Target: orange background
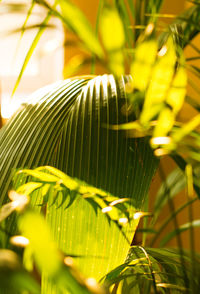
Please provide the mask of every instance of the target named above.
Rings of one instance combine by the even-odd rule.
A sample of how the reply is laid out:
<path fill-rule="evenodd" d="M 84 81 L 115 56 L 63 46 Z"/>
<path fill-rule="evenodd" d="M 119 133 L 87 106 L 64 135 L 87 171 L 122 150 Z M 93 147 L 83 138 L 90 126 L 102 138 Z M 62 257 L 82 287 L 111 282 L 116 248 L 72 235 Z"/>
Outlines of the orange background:
<path fill-rule="evenodd" d="M 83 0 L 74 0 L 73 2 L 80 7 L 94 27 L 95 24 L 98 6 L 99 1 L 89 0 L 81 1 Z M 171 14 L 178 14 L 191 5 L 189 2 L 182 0 L 165 0 L 162 9 L 162 13 Z M 150 192 L 150 202 L 152 203 L 159 186 L 161 182 L 160 177 L 158 172 L 153 181 L 152 186 Z M 161 160 L 161 163 L 166 175 L 175 168 L 175 164 L 170 158 L 166 157 Z M 65 51 L 65 67 L 71 59 L 78 54 L 80 54 L 80 49 L 67 47 Z M 186 121 L 194 115 L 195 111 L 189 106 L 185 105 L 182 111 L 179 116 L 182 121 Z M 174 201 L 175 208 L 177 208 L 186 201 L 185 190 L 177 195 Z M 186 208 L 183 212 L 178 215 L 178 221 L 179 225 L 188 222 L 188 209 Z M 183 244 L 185 248 L 190 248 L 189 232 L 184 232 L 181 236 Z M 168 205 L 166 205 L 159 220 L 159 222 L 155 228 L 155 230 L 170 213 Z M 199 218 L 200 212 L 200 204 L 197 202 L 191 207 L 193 208 L 194 218 Z M 195 246 L 200 252 L 200 245 L 198 239 L 199 229 L 195 229 Z M 90 74 L 91 66 L 87 66 L 79 70 L 78 74 Z M 195 51 L 188 46 L 185 51 L 185 56 L 195 56 Z M 162 236 L 166 234 L 169 231 L 174 229 L 173 223 L 171 223 L 164 232 Z M 105 72 L 102 67 L 96 66 L 96 74 L 101 74 Z M 68 39 L 74 40 L 76 39 L 71 33 L 67 32 L 65 37 Z M 198 98 L 197 95 L 191 87 L 189 87 L 189 93 L 194 97 Z M 200 47 L 200 38 L 198 37 L 193 41 L 195 45 Z M 177 244 L 175 238 L 167 245 L 176 246 Z M 198 80 L 189 73 L 189 78 L 191 78 L 194 82 Z M 172 19 L 170 18 L 168 19 L 161 19 L 168 23 Z M 141 238 L 139 233 L 136 240 L 140 242 Z M 195 64 L 200 66 L 199 62 L 195 61 Z"/>

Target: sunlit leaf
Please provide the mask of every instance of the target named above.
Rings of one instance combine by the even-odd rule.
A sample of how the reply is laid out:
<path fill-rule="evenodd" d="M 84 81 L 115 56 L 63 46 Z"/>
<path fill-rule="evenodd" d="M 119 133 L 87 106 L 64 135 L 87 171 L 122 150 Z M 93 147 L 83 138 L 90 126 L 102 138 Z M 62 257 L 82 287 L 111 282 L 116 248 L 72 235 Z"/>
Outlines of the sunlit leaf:
<path fill-rule="evenodd" d="M 20 173 L 22 172 L 28 175 L 32 176 L 36 178 L 42 182 L 55 183 L 57 182 L 58 178 L 54 176 L 44 172 L 38 171 L 37 169 L 33 170 L 29 170 L 25 169 L 19 172 Z"/>
<path fill-rule="evenodd" d="M 133 80 L 134 86 L 137 90 L 144 91 L 147 87 L 148 83 L 150 82 L 150 78 L 152 73 L 152 69 L 155 62 L 157 51 L 157 45 L 156 41 L 151 40 L 153 41 L 147 41 L 138 45 L 135 50 L 134 60 L 131 66 L 131 75 L 133 76 Z"/>
<path fill-rule="evenodd" d="M 109 60 L 110 58 L 109 64 L 109 68 L 112 73 L 119 77 L 120 76 L 124 74 L 125 73 L 124 68 L 124 57 L 121 51 L 116 51 L 118 52 L 113 52 L 109 54 Z"/>
<path fill-rule="evenodd" d="M 32 192 L 36 190 L 42 186 L 42 183 L 34 182 L 28 182 L 28 183 L 21 185 L 17 190 L 18 193 L 22 193 L 26 195 L 30 195 Z"/>
<path fill-rule="evenodd" d="M 19 222 L 19 226 L 20 230 L 24 236 L 28 238 L 30 242 L 30 246 L 31 246 L 34 253 L 34 256 L 37 264 L 40 269 L 50 276 L 55 274 L 60 269 L 61 265 L 61 258 L 58 252 L 54 242 L 49 231 L 45 222 L 41 215 L 32 212 L 28 212 L 21 216 Z"/>
<path fill-rule="evenodd" d="M 122 49 L 125 43 L 125 38 L 123 24 L 117 11 L 113 8 L 104 7 L 100 17 L 100 24 L 99 28 L 101 36 L 102 42 L 108 54 L 108 65 L 111 72 L 117 76 L 124 74 L 124 55 Z"/>
<path fill-rule="evenodd" d="M 49 185 L 55 185 L 56 196 L 52 190 L 48 190 L 46 201 L 51 193 L 52 197 L 46 208 L 46 217 L 61 250 L 77 256 L 92 256 L 92 258 L 77 258 L 76 263 L 83 273 L 98 279 L 108 271 L 123 262 L 139 220 L 133 220 L 130 226 L 121 226 L 109 221 L 108 215 L 102 213 L 100 208 L 96 211 L 85 195 L 94 193 L 94 187 L 115 196 L 119 199 L 124 198 L 129 198 L 131 202 L 118 204 L 119 209 L 124 212 L 122 204 L 140 211 L 147 193 L 149 185 L 158 163 L 148 143 L 148 138 L 128 138 L 123 131 L 111 130 L 108 126 L 126 123 L 133 120 L 133 115 L 121 109 L 127 109 L 129 102 L 125 92 L 125 84 L 131 80 L 129 76 L 118 79 L 111 75 L 95 76 L 79 77 L 58 82 L 39 91 L 29 98 L 5 127 L 0 130 L 0 203 L 5 204 L 7 200 L 7 192 L 16 169 L 29 169 L 41 166 L 52 166 L 67 174 L 70 178 L 70 185 L 74 184 L 71 180 L 75 178 L 93 188 L 81 185 L 79 192 L 81 195 L 71 202 L 71 207 L 65 208 L 72 198 L 76 196 L 71 191 L 66 192 L 64 181 L 60 183 L 43 183 Z M 47 187 L 43 190 L 37 189 L 31 194 L 31 203 L 37 210 L 41 209 L 42 198 Z M 16 190 L 22 185 L 26 184 L 28 179 L 26 175 L 18 174 L 13 183 Z M 14 221 L 11 217 L 6 226 L 8 231 L 15 233 Z M 104 199 L 108 207 L 110 199 Z M 65 189 L 65 195 L 59 188 Z M 95 257 L 101 255 L 101 260 Z M 65 196 L 67 201 L 62 202 Z"/>
<path fill-rule="evenodd" d="M 81 276 L 81 275 L 72 264 L 64 264 L 62 254 L 58 250 L 54 241 L 52 237 L 49 229 L 43 217 L 39 214 L 32 211 L 28 211 L 19 217 L 19 227 L 22 233 L 28 238 L 29 242 L 29 246 L 34 259 L 40 271 L 44 273 L 46 277 L 50 278 L 52 283 L 56 283 L 56 286 L 60 289 L 69 289 L 71 293 L 82 293 L 87 294 L 91 293 L 104 294 L 104 290 L 97 283 L 93 290 L 89 285 L 89 280 L 87 286 L 87 280 Z M 100 290 L 95 292 L 95 289 Z M 27 259 L 27 253 L 26 256 Z"/>
<path fill-rule="evenodd" d="M 145 101 L 142 113 L 140 119 L 141 123 L 145 125 L 148 121 L 154 117 L 156 113 L 151 111 L 152 107 L 156 107 L 156 105 L 161 105 L 167 98 L 168 91 L 170 87 L 174 73 L 176 60 L 176 55 L 175 48 L 173 42 L 171 38 L 169 38 L 166 44 L 159 50 L 157 61 L 153 69 L 148 89 L 146 94 Z M 157 114 L 158 114 L 160 110 L 158 107 Z"/>
<path fill-rule="evenodd" d="M 23 74 L 33 53 L 42 35 L 51 16 L 51 13 L 48 13 L 44 20 L 42 24 L 39 28 L 37 33 L 28 51 L 25 58 L 21 69 L 16 81 L 12 94 L 13 96 L 21 80 Z"/>
<path fill-rule="evenodd" d="M 101 16 L 100 23 L 100 30 L 102 41 L 106 50 L 111 51 L 122 49 L 123 46 L 125 41 L 124 31 L 122 22 L 118 14 L 117 10 L 109 8 L 104 8 L 104 9 Z"/>
<path fill-rule="evenodd" d="M 23 36 L 26 28 L 27 23 L 33 11 L 35 5 L 35 1 L 32 1 L 31 5 L 27 13 L 26 18 L 21 29 L 21 34 L 20 38 L 21 40 Z"/>
<path fill-rule="evenodd" d="M 166 101 L 172 108 L 175 114 L 180 110 L 183 104 L 186 93 L 187 77 L 186 71 L 184 67 L 182 65 L 178 70 L 172 82 L 172 84 L 169 90 Z"/>
<path fill-rule="evenodd" d="M 182 128 L 178 129 L 177 131 L 173 133 L 172 138 L 177 142 L 178 142 L 182 139 L 192 131 L 196 129 L 199 126 L 200 122 L 200 114 L 198 114 L 188 122 L 183 125 Z"/>
<path fill-rule="evenodd" d="M 166 107 L 161 111 L 159 115 L 157 124 L 154 130 L 154 137 L 157 137 L 166 136 L 171 129 L 172 129 L 174 122 L 174 117 L 173 113 L 171 109 Z"/>
<path fill-rule="evenodd" d="M 61 171 L 53 167 L 49 166 L 41 167 L 32 170 L 26 170 L 28 169 L 21 170 L 17 173 L 23 174 L 34 177 L 38 182 L 29 182 L 19 187 L 17 191 L 31 196 L 31 195 L 36 189 L 42 195 L 43 199 L 43 204 L 50 203 L 48 204 L 52 205 L 59 202 L 60 196 L 59 191 L 62 191 L 62 198 L 58 206 L 62 205 L 70 198 L 67 207 L 71 206 L 76 199 L 82 195 L 84 199 L 90 203 L 94 208 L 96 212 L 99 207 L 102 211 L 102 213 L 106 213 L 109 219 L 113 221 L 117 221 L 119 224 L 128 223 L 131 217 L 133 217 L 133 211 L 128 213 L 128 206 L 124 204 L 129 202 L 129 198 L 122 198 L 120 199 L 106 192 L 95 187 L 89 185 L 77 179 L 74 179 L 65 174 Z"/>

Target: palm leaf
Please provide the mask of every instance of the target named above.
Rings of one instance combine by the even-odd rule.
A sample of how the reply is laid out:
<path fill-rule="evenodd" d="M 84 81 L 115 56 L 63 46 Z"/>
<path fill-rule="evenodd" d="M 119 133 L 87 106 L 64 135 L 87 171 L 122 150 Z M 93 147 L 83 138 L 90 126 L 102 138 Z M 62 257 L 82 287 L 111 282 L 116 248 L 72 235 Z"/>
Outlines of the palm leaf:
<path fill-rule="evenodd" d="M 130 28 L 132 24 L 131 19 L 129 15 L 128 9 L 125 2 L 121 0 L 120 1 L 116 1 L 116 7 L 118 11 L 124 27 L 125 36 L 129 47 L 133 47 L 134 35 L 131 29 Z M 133 13 L 133 10 L 132 11 Z"/>
<path fill-rule="evenodd" d="M 169 27 L 169 32 L 162 33 L 159 37 L 161 45 L 165 41 L 167 36 L 172 33 L 175 37 L 175 40 L 178 40 L 178 44 L 176 41 L 177 44 L 181 45 L 182 48 L 186 47 L 194 38 L 199 32 L 200 11 L 200 4 L 196 2 L 196 4 L 186 10 L 181 14 L 177 16 L 175 20 Z"/>
<path fill-rule="evenodd" d="M 23 174 L 24 176 L 28 176 L 28 182 L 18 188 L 16 192 L 25 195 L 29 196 L 35 191 L 41 190 L 40 193 L 43 197 L 41 204 L 42 206 L 48 202 L 51 207 L 55 202 L 57 206 L 63 205 L 67 208 L 72 205 L 76 198 L 82 198 L 86 201 L 91 204 L 96 213 L 99 207 L 106 215 L 110 221 L 114 221 L 118 227 L 120 226 L 120 222 L 128 223 L 134 216 L 133 214 L 134 212 L 129 209 L 128 205 L 129 199 L 127 198 L 122 198 L 120 199 L 104 191 L 92 186 L 87 185 L 87 183 L 81 181 L 75 178 L 72 178 L 60 171 L 53 167 L 45 166 L 46 167 L 41 167 L 31 170 L 23 169 L 25 170 L 20 170 L 17 174 Z M 0 221 L 5 218 L 17 207 L 12 207 L 12 203 L 8 203 L 4 205 L 0 211 Z M 33 180 L 30 179 L 30 176 L 33 177 Z"/>
<path fill-rule="evenodd" d="M 69 175 L 85 181 L 89 184 L 104 190 L 120 198 L 127 197 L 131 199 L 131 204 L 137 210 L 141 209 L 153 175 L 158 162 L 154 157 L 148 143 L 148 138 L 135 139 L 126 137 L 125 132 L 110 130 L 108 125 L 127 122 L 132 119 L 132 115 L 122 114 L 121 109 L 128 104 L 125 95 L 124 87 L 128 77 L 116 80 L 110 75 L 95 77 L 83 77 L 71 79 L 55 84 L 37 92 L 27 102 L 0 131 L 0 162 L 1 180 L 0 191 L 2 204 L 7 201 L 6 195 L 15 169 L 21 167 L 31 168 L 43 165 L 50 165 L 60 169 Z M 124 260 L 138 221 L 134 222 L 131 229 L 126 232 L 126 238 L 115 224 L 109 223 L 106 216 L 98 210 L 96 214 L 91 205 L 84 200 L 78 199 L 67 210 L 63 205 L 59 208 L 55 205 L 47 206 L 47 219 L 50 224 L 61 249 L 75 255 L 93 256 L 93 258 L 82 260 L 77 258 L 77 262 L 85 274 L 99 278 L 109 270 Z M 24 183 L 20 174 L 14 183 L 16 189 Z M 15 226 L 11 219 L 6 227 L 9 229 Z M 99 255 L 103 257 L 100 261 L 94 257 Z M 40 203 L 39 193 L 35 202 Z"/>
<path fill-rule="evenodd" d="M 27 15 L 25 20 L 21 29 L 21 33 L 20 40 L 21 40 L 24 34 L 26 27 L 28 21 L 33 11 L 35 5 L 35 1 L 33 0 L 29 9 L 27 13 Z"/>
<path fill-rule="evenodd" d="M 91 293 L 95 293 L 97 291 L 90 291 L 89 286 L 89 282 L 87 286 L 87 280 L 80 276 L 79 272 L 75 268 L 73 264 L 69 266 L 67 262 L 67 259 L 63 261 L 57 248 L 53 240 L 48 227 L 42 215 L 39 214 L 28 209 L 24 214 L 19 217 L 19 227 L 24 236 L 28 238 L 29 242 L 29 250 L 32 251 L 37 268 L 42 272 L 45 273 L 45 276 L 50 278 L 53 284 L 56 284 L 59 294 L 61 289 L 68 289 L 70 293 L 83 293 L 87 294 Z M 101 289 L 102 294 L 105 292 Z M 96 286 L 97 290 L 98 290 L 98 285 Z M 72 259 L 70 259 L 72 264 Z"/>
<path fill-rule="evenodd" d="M 59 294 L 61 289 L 69 289 L 70 293 L 83 293 L 87 294 L 91 293 L 95 294 L 99 293 L 104 294 L 105 290 L 96 283 L 91 286 L 88 280 L 80 274 L 74 266 L 72 258 L 68 256 L 64 258 L 56 247 L 55 243 L 43 216 L 37 212 L 30 209 L 29 205 L 29 198 L 13 191 L 10 196 L 11 200 L 8 204 L 13 205 L 19 213 L 18 226 L 23 235 L 24 236 L 13 236 L 10 240 L 11 244 L 17 246 L 25 248 L 23 258 L 24 266 L 22 265 L 21 258 L 13 251 L 4 249 L 0 249 L 0 272 L 1 290 L 6 291 L 2 293 L 11 293 L 15 292 L 20 293 L 26 290 L 31 293 L 41 293 L 39 285 L 27 271 L 28 269 L 30 273 L 33 269 L 33 263 L 35 264 L 39 272 L 43 271 L 47 277 L 51 280 L 52 284 L 56 284 Z"/>
<path fill-rule="evenodd" d="M 192 263 L 188 253 L 184 251 L 184 260 L 187 265 L 185 274 L 183 271 L 182 263 L 180 261 L 180 253 L 178 250 L 165 248 L 165 249 L 144 248 L 140 246 L 132 246 L 125 263 L 121 265 L 106 275 L 103 282 L 109 287 L 115 285 L 115 289 L 123 289 L 122 292 L 127 294 L 136 293 L 143 293 L 147 294 L 154 293 L 181 293 L 190 291 L 191 282 L 193 282 L 196 290 L 198 292 L 199 282 L 199 259 L 197 255 L 195 255 L 195 261 L 197 266 L 195 275 L 191 276 L 191 271 Z M 154 283 L 155 287 L 152 287 Z"/>
<path fill-rule="evenodd" d="M 99 42 L 91 26 L 91 25 L 85 16 L 79 8 L 75 5 L 69 1 L 59 0 L 58 3 L 60 7 L 61 11 L 61 12 L 55 8 L 57 6 L 55 5 L 51 6 L 47 1 L 43 0 L 36 0 L 36 2 L 40 5 L 46 7 L 50 14 L 51 14 L 55 16 L 61 20 L 63 24 L 67 26 L 67 28 L 74 32 L 87 48 L 98 57 L 101 58 L 103 57 L 103 51 Z M 56 1 L 55 4 L 57 4 Z"/>
<path fill-rule="evenodd" d="M 27 53 L 21 69 L 16 82 L 13 90 L 12 94 L 13 96 L 21 80 L 23 74 L 33 53 L 42 35 L 51 16 L 51 13 L 49 12 L 42 23 L 39 27 L 38 31 Z M 23 28 L 22 32 L 24 30 Z"/>

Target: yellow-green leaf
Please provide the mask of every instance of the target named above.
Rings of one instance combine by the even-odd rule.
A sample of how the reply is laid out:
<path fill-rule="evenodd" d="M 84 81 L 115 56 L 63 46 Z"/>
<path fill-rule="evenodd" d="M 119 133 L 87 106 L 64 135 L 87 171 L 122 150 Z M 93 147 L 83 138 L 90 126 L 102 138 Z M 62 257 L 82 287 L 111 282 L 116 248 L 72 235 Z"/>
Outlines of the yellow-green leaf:
<path fill-rule="evenodd" d="M 157 114 L 161 112 L 161 111 L 164 107 L 164 103 L 160 103 L 152 105 L 151 106 L 151 107 L 146 108 L 146 106 L 142 112 L 140 119 L 141 125 L 146 127 L 147 126 L 148 126 L 149 121 L 154 118 Z"/>
<path fill-rule="evenodd" d="M 169 91 L 167 98 L 167 102 L 172 108 L 175 113 L 176 113 L 179 111 L 183 104 L 185 95 L 186 94 L 187 76 L 185 68 L 182 65 L 177 72 L 175 76 Z"/>
<path fill-rule="evenodd" d="M 120 50 L 110 53 L 109 58 L 109 67 L 111 72 L 117 76 L 120 76 L 124 74 L 124 56 L 122 50 Z"/>
<path fill-rule="evenodd" d="M 51 182 L 53 183 L 58 181 L 58 178 L 55 176 L 48 174 L 44 172 L 38 171 L 37 169 L 33 170 L 28 169 L 24 169 L 24 170 L 19 171 L 19 173 L 23 173 L 34 177 L 40 180 L 41 181 L 47 182 Z"/>
<path fill-rule="evenodd" d="M 51 276 L 58 272 L 61 266 L 61 259 L 55 244 L 52 238 L 49 230 L 46 224 L 44 219 L 41 215 L 31 211 L 29 211 L 20 217 L 19 222 L 19 227 L 22 233 L 25 237 L 29 239 L 31 248 L 32 248 L 37 265 L 40 270 L 44 271 L 47 275 Z"/>
<path fill-rule="evenodd" d="M 173 138 L 176 142 L 180 141 L 183 137 L 187 135 L 192 131 L 198 126 L 200 125 L 200 114 L 197 115 L 187 123 L 186 124 L 181 127 L 183 128 L 181 128 L 174 133 L 172 137 L 173 137 Z"/>
<path fill-rule="evenodd" d="M 117 10 L 109 8 L 104 8 L 100 21 L 100 31 L 103 44 L 106 50 L 111 51 L 113 51 L 118 50 L 122 48 L 125 42 L 125 38 L 123 25 Z"/>
<path fill-rule="evenodd" d="M 173 126 L 174 120 L 174 115 L 172 111 L 172 110 L 167 107 L 161 111 L 161 112 L 159 116 L 157 124 L 154 130 L 154 137 L 157 137 L 166 136 Z"/>
<path fill-rule="evenodd" d="M 134 87 L 141 91 L 145 90 L 149 82 L 152 69 L 153 66 L 156 58 L 157 50 L 157 42 L 155 41 L 147 41 L 138 45 L 135 51 L 135 56 L 134 61 L 131 66 L 131 74 L 133 77 Z"/>
<path fill-rule="evenodd" d="M 140 120 L 142 125 L 147 125 L 149 121 L 159 114 L 165 103 L 167 99 L 168 92 L 170 89 L 174 74 L 175 70 L 176 60 L 177 60 L 175 48 L 173 42 L 173 41 L 170 37 L 166 44 L 161 49 L 158 53 L 157 60 L 153 68 L 150 82 L 146 93 L 144 105 L 141 115 Z M 148 50 L 147 53 L 148 55 Z"/>
<path fill-rule="evenodd" d="M 29 195 L 35 190 L 41 187 L 42 185 L 42 183 L 34 182 L 29 182 L 21 186 L 17 189 L 17 192 L 22 194 Z"/>
<path fill-rule="evenodd" d="M 152 73 L 151 82 L 150 82 L 146 96 L 145 103 L 145 108 L 151 107 L 154 104 L 160 103 L 166 100 L 166 95 L 172 81 L 173 76 L 175 68 L 176 58 L 176 53 L 174 45 L 172 39 L 169 39 L 165 46 L 159 51 L 158 55 L 158 59 L 153 69 Z M 145 54 L 148 54 L 148 50 L 147 53 Z"/>

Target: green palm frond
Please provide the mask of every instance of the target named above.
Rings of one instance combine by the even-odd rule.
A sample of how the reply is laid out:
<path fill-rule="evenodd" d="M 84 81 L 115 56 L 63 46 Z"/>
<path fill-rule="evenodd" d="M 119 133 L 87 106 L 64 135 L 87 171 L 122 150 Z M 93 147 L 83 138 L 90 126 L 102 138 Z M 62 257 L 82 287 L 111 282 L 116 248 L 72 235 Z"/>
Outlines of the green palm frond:
<path fill-rule="evenodd" d="M 197 254 L 195 257 L 197 263 L 198 261 L 198 265 L 194 276 L 191 276 L 192 263 L 189 254 L 185 251 L 183 256 L 185 264 L 185 268 L 186 272 L 183 272 L 183 266 L 180 260 L 181 256 L 179 250 L 166 248 L 162 249 L 144 248 L 140 246 L 133 246 L 130 250 L 126 262 L 115 269 L 105 276 L 104 283 L 109 287 L 114 285 L 115 293 L 124 293 L 128 294 L 135 293 L 145 293 L 143 294 L 152 293 L 186 293 L 199 288 L 199 258 Z M 191 288 L 191 283 L 193 283 L 193 289 Z M 116 290 L 119 289 L 119 292 Z"/>
<path fill-rule="evenodd" d="M 37 92 L 18 111 L 8 123 L 0 132 L 1 182 L 1 204 L 5 203 L 7 199 L 7 192 L 10 187 L 15 168 L 32 168 L 44 165 L 51 165 L 65 172 L 71 177 L 75 177 L 89 184 L 106 191 L 120 198 L 129 198 L 131 203 L 135 210 L 141 210 L 153 175 L 157 166 L 158 162 L 148 144 L 148 138 L 142 138 L 136 139 L 127 137 L 125 132 L 112 130 L 108 127 L 113 124 L 124 123 L 133 119 L 133 114 L 127 113 L 128 101 L 125 94 L 125 84 L 131 77 L 123 77 L 117 80 L 111 75 L 93 77 L 81 77 L 59 82 Z M 93 256 L 93 258 L 77 261 L 84 273 L 99 278 L 109 270 L 124 260 L 138 222 L 138 219 L 133 222 L 131 229 L 126 230 L 126 239 L 117 226 L 108 222 L 107 218 L 101 211 L 95 212 L 89 203 L 84 200 L 78 199 L 67 209 L 62 205 L 58 209 L 57 205 L 47 206 L 47 220 L 51 226 L 60 248 L 75 255 Z M 24 183 L 23 177 L 19 174 L 13 183 L 16 189 Z M 31 203 L 41 204 L 39 193 L 35 192 Z M 12 218 L 8 223 L 7 228 L 15 228 Z M 101 261 L 97 260 L 96 255 L 102 255 Z"/>

